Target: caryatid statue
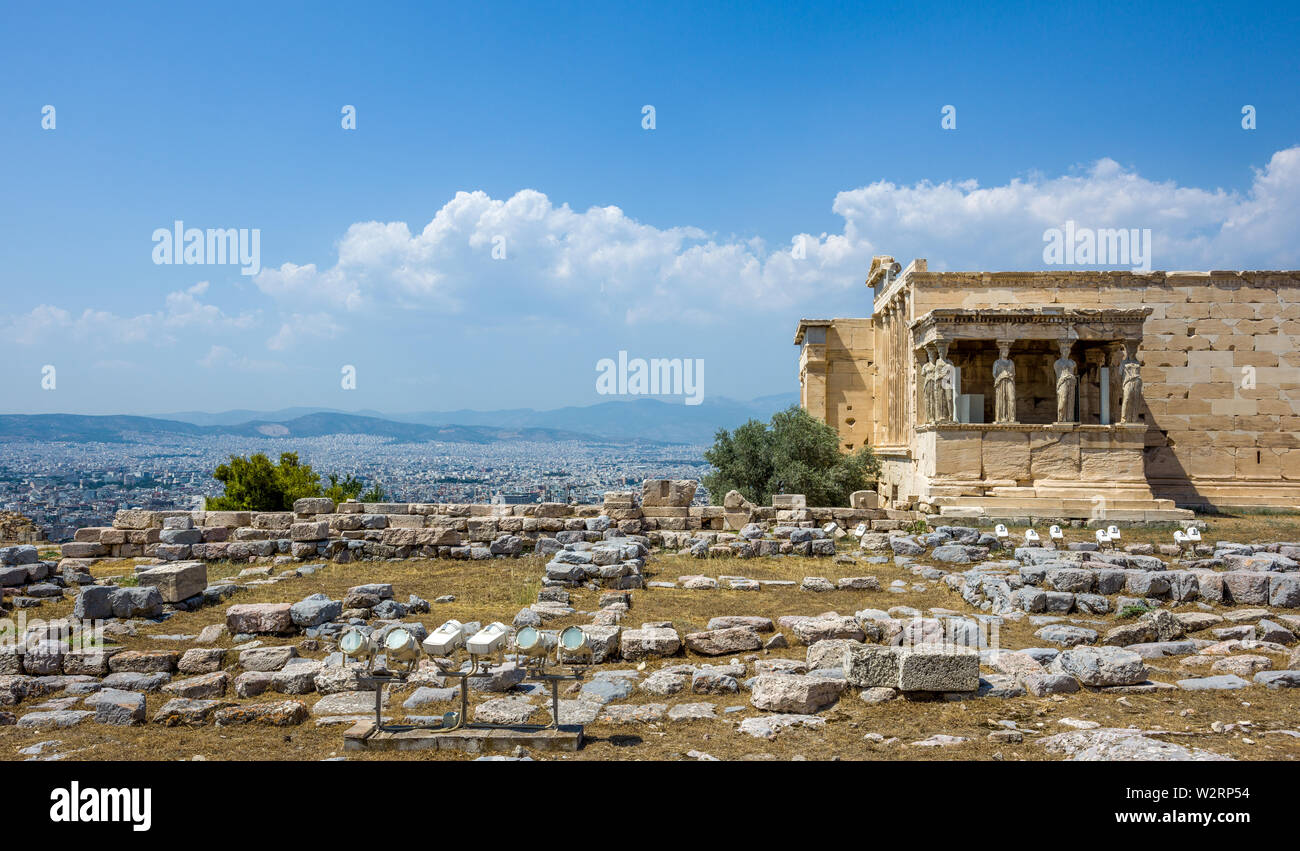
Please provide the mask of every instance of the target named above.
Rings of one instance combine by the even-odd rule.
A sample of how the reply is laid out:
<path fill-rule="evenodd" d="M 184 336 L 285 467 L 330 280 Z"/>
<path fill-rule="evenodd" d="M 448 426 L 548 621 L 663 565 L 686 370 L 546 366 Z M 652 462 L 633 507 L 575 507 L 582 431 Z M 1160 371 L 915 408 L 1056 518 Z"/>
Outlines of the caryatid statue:
<path fill-rule="evenodd" d="M 1077 363 L 1068 356 L 1074 341 L 1067 339 L 1058 341 L 1061 357 L 1053 363 L 1056 376 L 1057 406 L 1057 423 L 1067 423 L 1075 421 L 1075 397 L 1077 386 Z"/>
<path fill-rule="evenodd" d="M 927 360 L 921 367 L 922 397 L 922 422 L 933 422 L 935 418 L 935 351 L 929 346 L 925 346 Z"/>
<path fill-rule="evenodd" d="M 948 346 L 948 342 L 941 342 L 936 345 L 938 352 L 938 359 L 935 365 L 935 386 L 934 397 L 935 421 L 943 423 L 949 423 L 954 421 L 953 380 L 954 376 L 952 363 L 946 357 Z"/>
<path fill-rule="evenodd" d="M 1137 345 L 1136 341 L 1125 341 L 1125 359 L 1120 363 L 1122 388 L 1121 393 L 1121 410 L 1120 423 L 1137 423 L 1142 399 L 1142 389 L 1141 366 L 1135 357 Z"/>
<path fill-rule="evenodd" d="M 995 423 L 1016 423 L 1015 378 L 1015 364 L 1009 357 L 1010 341 L 998 341 L 999 358 L 993 363 L 993 373 L 995 396 Z"/>

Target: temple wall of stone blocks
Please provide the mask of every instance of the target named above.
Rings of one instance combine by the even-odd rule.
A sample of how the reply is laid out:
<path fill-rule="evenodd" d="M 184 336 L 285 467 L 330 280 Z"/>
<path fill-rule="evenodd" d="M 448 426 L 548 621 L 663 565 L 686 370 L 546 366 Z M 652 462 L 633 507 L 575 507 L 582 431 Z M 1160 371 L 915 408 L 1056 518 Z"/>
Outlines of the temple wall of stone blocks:
<path fill-rule="evenodd" d="M 796 340 L 801 345 L 800 368 L 801 406 L 820 419 L 834 426 L 840 436 L 842 450 L 852 451 L 869 442 L 875 414 L 872 384 L 874 380 L 874 332 L 870 318 L 829 320 L 826 324 L 802 326 Z"/>
<path fill-rule="evenodd" d="M 1141 474 L 1154 497 L 1184 506 L 1298 506 L 1300 498 L 1300 272 L 1234 271 L 1194 272 L 929 272 L 925 260 L 916 260 L 898 277 L 883 276 L 875 263 L 869 284 L 875 286 L 873 357 L 859 367 L 870 379 L 868 388 L 845 387 L 836 405 L 874 412 L 869 422 L 857 421 L 854 444 L 864 435 L 883 460 L 879 492 L 896 507 L 928 495 L 936 460 L 941 477 L 955 477 L 938 456 L 944 443 L 953 461 L 968 462 L 956 478 L 1016 481 L 1022 489 L 1041 479 L 1030 456 L 1041 456 L 1051 479 L 1065 478 L 1062 465 L 1053 463 L 1055 435 L 948 435 L 922 439 L 915 428 L 924 425 L 919 374 L 926 358 L 904 342 L 905 330 L 934 311 L 1108 311 L 1146 311 L 1135 356 L 1141 365 Z M 1132 332 L 1117 327 L 1120 336 L 1078 340 L 1070 354 L 1078 362 L 1079 390 L 1075 423 L 1102 426 L 1103 406 L 1111 424 L 1119 422 L 1122 338 Z M 1018 338 L 1012 328 L 1016 423 L 1052 425 L 1056 418 L 1053 340 Z M 994 422 L 992 367 L 998 352 L 992 338 L 982 342 L 956 338 L 948 351 L 949 362 L 960 370 L 960 393 L 984 397 L 977 421 Z M 1106 480 L 1087 474 L 1118 465 L 1127 480 L 1132 463 L 1111 452 L 1081 452 L 1078 462 L 1080 481 Z M 827 402 L 812 411 L 846 435 Z M 829 338 L 845 320 L 804 320 L 801 326 L 827 322 Z M 1097 436 L 1082 434 L 1071 440 L 1085 449 Z M 1104 394 L 1100 376 L 1109 376 Z"/>
<path fill-rule="evenodd" d="M 915 316 L 938 308 L 972 308 L 992 305 L 1151 308 L 1138 355 L 1142 363 L 1145 433 L 1144 473 L 1155 494 L 1185 504 L 1300 505 L 1300 290 L 1300 274 L 1292 272 L 1242 272 L 1164 273 L 1095 272 L 1041 273 L 914 273 Z"/>

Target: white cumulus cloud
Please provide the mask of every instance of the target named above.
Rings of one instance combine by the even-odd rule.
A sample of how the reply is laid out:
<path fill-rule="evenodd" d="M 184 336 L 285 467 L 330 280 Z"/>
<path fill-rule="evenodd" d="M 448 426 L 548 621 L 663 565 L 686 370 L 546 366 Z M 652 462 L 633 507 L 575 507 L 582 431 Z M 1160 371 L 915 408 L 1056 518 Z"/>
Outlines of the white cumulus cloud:
<path fill-rule="evenodd" d="M 255 283 L 265 294 L 293 303 L 380 314 L 393 306 L 456 313 L 509 310 L 522 304 L 578 316 L 597 316 L 625 322 L 715 321 L 738 313 L 788 311 L 797 304 L 814 303 L 817 295 L 862 285 L 872 254 L 888 253 L 904 263 L 915 257 L 928 257 L 932 269 L 1023 270 L 1043 268 L 1043 232 L 1072 220 L 1078 227 L 1151 229 L 1154 267 L 1158 269 L 1285 268 L 1300 265 L 1300 146 L 1276 152 L 1243 193 L 1151 180 L 1107 157 L 1054 178 L 1033 174 L 986 187 L 973 180 L 899 184 L 883 181 L 838 193 L 831 208 L 843 221 L 841 233 L 798 234 L 776 246 L 759 239 L 723 239 L 690 225 L 660 228 L 640 223 L 615 205 L 576 211 L 530 188 L 501 201 L 479 191 L 458 193 L 416 234 L 403 222 L 352 224 L 339 243 L 337 261 L 327 269 L 289 263 L 261 272 Z"/>

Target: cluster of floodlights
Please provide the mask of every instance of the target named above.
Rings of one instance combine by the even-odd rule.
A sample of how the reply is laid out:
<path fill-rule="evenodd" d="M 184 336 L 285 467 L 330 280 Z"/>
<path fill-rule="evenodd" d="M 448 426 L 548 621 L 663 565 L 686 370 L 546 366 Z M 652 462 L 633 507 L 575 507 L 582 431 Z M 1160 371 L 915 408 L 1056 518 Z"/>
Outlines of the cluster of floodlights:
<path fill-rule="evenodd" d="M 550 725 L 503 725 L 482 723 L 471 725 L 483 729 L 507 727 L 541 729 L 559 727 L 559 682 L 582 679 L 581 666 L 593 664 L 593 653 L 588 636 L 580 627 L 570 626 L 557 635 L 528 627 L 518 630 L 511 639 L 510 628 L 499 622 L 493 622 L 471 633 L 465 624 L 453 619 L 442 624 L 419 643 L 412 632 L 405 627 L 397 626 L 388 631 L 380 642 L 370 633 L 354 628 L 345 632 L 338 643 L 345 667 L 348 659 L 365 663 L 365 675 L 360 679 L 361 687 L 375 690 L 375 730 L 384 730 L 382 715 L 382 691 L 385 684 L 403 681 L 418 667 L 422 651 L 429 656 L 443 675 L 460 681 L 460 711 L 447 713 L 429 730 L 444 733 L 467 727 L 469 678 L 487 675 L 492 664 L 502 662 L 507 644 L 513 645 L 516 660 L 525 669 L 525 678 L 550 684 L 552 717 Z M 553 655 L 555 664 L 569 666 L 568 672 L 547 669 Z M 468 666 L 458 663 L 455 658 L 462 652 L 470 657 Z M 384 655 L 385 667 L 375 669 L 374 664 L 381 651 Z"/>
<path fill-rule="evenodd" d="M 399 626 L 388 631 L 379 643 L 372 634 L 353 628 L 344 633 L 339 642 L 339 649 L 347 659 L 365 663 L 367 671 L 371 669 L 378 654 L 383 652 L 388 670 L 409 672 L 418 666 L 422 650 L 442 669 L 444 660 L 451 660 L 462 650 L 477 664 L 478 660 L 496 658 L 499 662 L 508 644 L 512 645 L 520 661 L 528 667 L 544 667 L 552 662 L 560 665 L 560 653 L 564 655 L 566 664 L 589 664 L 593 655 L 588 636 L 580 627 L 570 626 L 557 635 L 528 627 L 521 628 L 510 641 L 510 628 L 499 622 L 493 622 L 472 633 L 459 621 L 451 619 L 430 633 L 420 644 L 410 630 Z"/>

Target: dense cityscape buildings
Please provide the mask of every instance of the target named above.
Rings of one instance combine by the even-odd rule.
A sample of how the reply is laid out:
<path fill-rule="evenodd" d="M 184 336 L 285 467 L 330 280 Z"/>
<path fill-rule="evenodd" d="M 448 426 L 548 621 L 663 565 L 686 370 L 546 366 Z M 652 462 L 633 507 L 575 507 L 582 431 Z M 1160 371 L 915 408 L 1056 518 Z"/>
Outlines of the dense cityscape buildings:
<path fill-rule="evenodd" d="M 380 484 L 388 500 L 422 502 L 599 502 L 605 490 L 636 489 L 645 478 L 699 478 L 705 468 L 702 445 L 568 442 L 404 443 L 368 435 L 334 435 L 287 440 L 224 436 L 151 439 L 148 443 L 0 442 L 0 510 L 18 512 L 32 519 L 50 541 L 66 541 L 77 527 L 109 524 L 115 511 L 122 508 L 201 509 L 204 498 L 219 495 L 223 487 L 211 475 L 216 466 L 233 456 L 264 453 L 274 461 L 284 452 L 295 452 L 328 483 L 327 474 L 352 475 L 369 485 Z M 701 488 L 696 501 L 707 501 L 707 493 Z"/>

